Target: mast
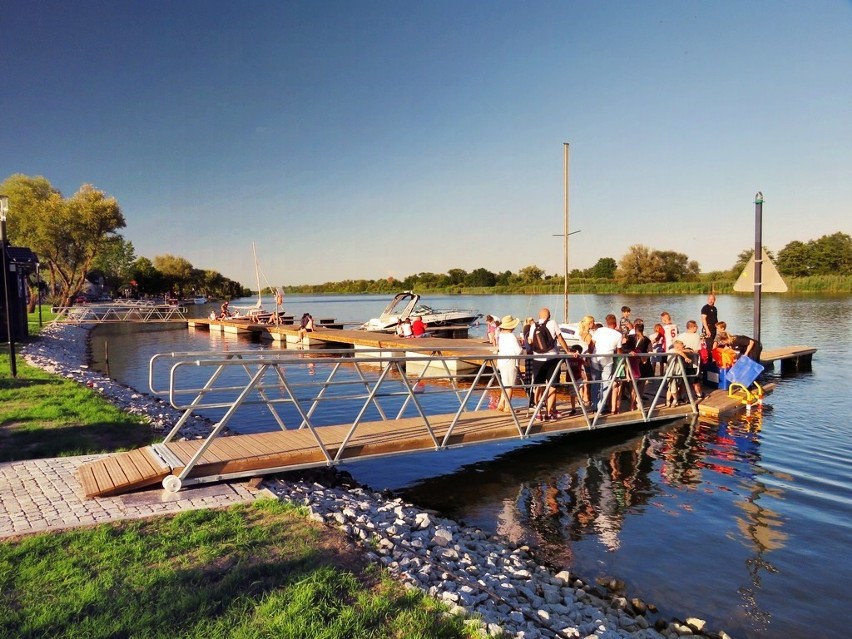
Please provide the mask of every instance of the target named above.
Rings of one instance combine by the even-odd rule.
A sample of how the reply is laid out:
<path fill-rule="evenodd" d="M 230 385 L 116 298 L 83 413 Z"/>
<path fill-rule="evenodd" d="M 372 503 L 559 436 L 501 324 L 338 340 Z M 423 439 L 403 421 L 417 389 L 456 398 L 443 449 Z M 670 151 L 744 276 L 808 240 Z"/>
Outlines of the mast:
<path fill-rule="evenodd" d="M 568 273 L 569 255 L 568 251 L 569 233 L 569 143 L 563 143 L 564 150 L 563 171 L 563 194 L 564 216 L 563 244 L 564 266 L 564 313 L 563 322 L 568 323 L 569 312 L 568 289 Z"/>
<path fill-rule="evenodd" d="M 258 299 L 256 305 L 258 309 L 262 308 L 262 291 L 260 283 L 260 275 L 259 266 L 257 258 L 256 251 L 255 242 L 252 242 L 252 248 L 255 267 L 256 275 L 256 281 L 258 293 Z"/>

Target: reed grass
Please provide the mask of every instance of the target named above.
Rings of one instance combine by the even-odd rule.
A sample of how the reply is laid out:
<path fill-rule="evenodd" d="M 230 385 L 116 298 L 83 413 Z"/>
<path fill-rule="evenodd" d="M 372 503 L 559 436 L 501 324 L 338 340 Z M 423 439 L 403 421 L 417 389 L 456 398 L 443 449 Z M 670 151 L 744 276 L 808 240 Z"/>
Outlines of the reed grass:
<path fill-rule="evenodd" d="M 272 499 L 222 510 L 199 510 L 172 516 L 34 536 L 0 543 L 0 636 L 27 639 L 54 637 L 94 639 L 112 637 L 180 638 L 190 639 L 274 637 L 284 639 L 379 637 L 452 638 L 474 636 L 461 618 L 444 616 L 442 606 L 418 592 L 407 591 L 376 568 L 367 566 L 339 534 L 307 519 L 292 507 Z"/>

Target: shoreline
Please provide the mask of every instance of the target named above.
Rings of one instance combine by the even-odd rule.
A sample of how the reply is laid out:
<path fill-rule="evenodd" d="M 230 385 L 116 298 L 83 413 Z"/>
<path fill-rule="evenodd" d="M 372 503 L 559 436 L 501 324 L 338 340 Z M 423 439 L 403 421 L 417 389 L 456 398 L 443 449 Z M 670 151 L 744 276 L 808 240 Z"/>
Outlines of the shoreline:
<path fill-rule="evenodd" d="M 474 527 L 469 527 L 391 496 L 340 481 L 344 474 L 331 468 L 331 481 L 286 480 L 270 476 L 262 484 L 277 497 L 308 508 L 311 519 L 336 528 L 359 545 L 369 560 L 385 566 L 406 588 L 416 588 L 449 605 L 451 613 L 481 619 L 481 635 L 536 639 L 540 637 L 655 639 L 692 635 L 728 638 L 726 632 L 706 633 L 703 620 L 694 617 L 670 620 L 657 616 L 655 607 L 635 598 L 628 599 L 620 592 L 619 581 L 612 578 L 601 588 L 539 562 L 527 546 L 515 547 Z M 114 381 L 89 367 L 91 328 L 56 323 L 46 326 L 39 337 L 22 348 L 21 356 L 28 364 L 86 385 L 126 412 L 143 417 L 156 433 L 167 431 L 182 415 L 165 402 Z M 208 435 L 213 425 L 198 417 L 178 433 L 185 438 L 199 439 Z"/>

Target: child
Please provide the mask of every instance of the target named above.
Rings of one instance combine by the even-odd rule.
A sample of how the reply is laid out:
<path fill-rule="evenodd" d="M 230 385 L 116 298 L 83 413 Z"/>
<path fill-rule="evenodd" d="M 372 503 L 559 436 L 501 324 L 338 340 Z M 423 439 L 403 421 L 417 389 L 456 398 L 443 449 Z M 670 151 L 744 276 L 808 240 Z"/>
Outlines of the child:
<path fill-rule="evenodd" d="M 579 344 L 573 344 L 570 349 L 571 357 L 567 361 L 574 384 L 569 386 L 569 392 L 571 404 L 569 415 L 573 416 L 576 412 L 577 391 L 581 393 L 585 390 L 584 384 L 586 377 L 584 362 L 581 356 L 583 350 L 583 346 Z M 570 376 L 568 382 L 572 381 Z"/>
<path fill-rule="evenodd" d="M 671 371 L 672 375 L 667 385 L 666 404 L 667 407 L 678 406 L 679 402 L 679 390 L 682 379 L 679 377 L 681 368 L 679 367 Z M 684 365 L 690 361 L 690 356 L 681 340 L 675 339 L 672 349 L 667 352 L 671 355 L 679 356 L 678 358 L 672 357 L 668 359 L 668 367 L 674 368 L 679 360 Z"/>

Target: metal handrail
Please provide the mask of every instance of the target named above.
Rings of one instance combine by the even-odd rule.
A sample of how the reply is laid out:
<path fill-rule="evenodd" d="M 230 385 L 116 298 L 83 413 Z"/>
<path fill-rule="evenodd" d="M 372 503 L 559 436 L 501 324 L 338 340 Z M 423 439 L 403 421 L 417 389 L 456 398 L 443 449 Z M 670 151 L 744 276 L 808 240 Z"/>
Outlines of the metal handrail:
<path fill-rule="evenodd" d="M 55 307 L 56 316 L 53 321 L 61 323 L 82 324 L 95 324 L 129 322 L 153 322 L 186 321 L 187 308 L 165 304 L 140 303 L 94 303 L 90 305 L 80 305 L 61 307 Z"/>
<path fill-rule="evenodd" d="M 253 404 L 265 405 L 281 429 L 288 429 L 277 409 L 279 405 L 291 405 L 298 412 L 300 422 L 290 427 L 309 430 L 328 466 L 340 463 L 351 441 L 372 406 L 383 422 L 401 419 L 412 406 L 436 451 L 448 448 L 455 428 L 466 419 L 466 413 L 481 411 L 485 398 L 496 390 L 510 403 L 517 387 L 529 392 L 534 384 L 504 386 L 498 370 L 498 361 L 510 359 L 520 362 L 540 355 L 503 356 L 484 349 L 470 356 L 442 355 L 428 349 L 385 348 L 364 350 L 278 351 L 190 352 L 157 354 L 149 361 L 149 388 L 153 394 L 168 398 L 169 403 L 183 414 L 162 442 L 169 443 L 193 414 L 206 409 L 227 409 L 208 437 L 177 477 L 178 486 L 186 478 L 215 438 L 222 433 L 240 407 Z M 694 415 L 699 411 L 681 357 L 670 355 L 662 375 L 636 380 L 628 363 L 633 354 L 585 354 L 580 356 L 588 361 L 613 359 L 613 374 L 621 365 L 637 397 L 638 422 L 649 422 L 663 418 L 658 411 L 659 398 L 668 383 L 674 380 L 683 381 Z M 600 406 L 608 403 L 614 380 L 576 380 L 571 367 L 560 364 L 546 382 L 537 405 L 527 410 L 527 416 L 514 410 L 509 413 L 515 424 L 519 439 L 529 438 L 551 387 L 569 388 L 579 399 L 581 384 L 602 384 Z M 338 449 L 332 452 L 322 442 L 318 417 L 322 406 L 334 402 L 352 402 L 355 416 Z M 443 436 L 439 439 L 429 416 L 436 414 L 424 397 L 438 394 L 453 395 L 458 405 Z M 307 382 L 288 380 L 286 366 L 307 364 L 327 366 L 329 372 L 325 378 Z M 189 369 L 205 368 L 212 371 L 201 386 L 188 387 L 182 383 L 184 373 Z M 645 406 L 637 383 L 646 379 L 659 381 L 660 385 L 649 405 Z M 579 405 L 587 430 L 595 430 L 601 412 L 591 412 L 580 400 Z M 222 381 L 223 374 L 235 367 L 244 371 L 247 381 L 239 385 Z M 472 373 L 452 373 L 450 363 L 461 358 L 475 365 Z M 390 398 L 400 398 L 403 402 L 393 418 L 381 403 Z M 406 375 L 405 366 L 412 363 L 425 364 L 418 375 Z M 232 393 L 235 397 L 225 400 L 208 397 L 212 393 Z M 159 379 L 165 368 L 168 372 L 168 388 L 163 386 Z M 547 355 L 566 362 L 573 354 Z M 350 369 L 355 371 L 353 378 L 346 379 L 342 373 Z M 304 394 L 304 388 L 316 388 L 315 392 Z M 356 392 L 345 392 L 352 386 Z"/>

